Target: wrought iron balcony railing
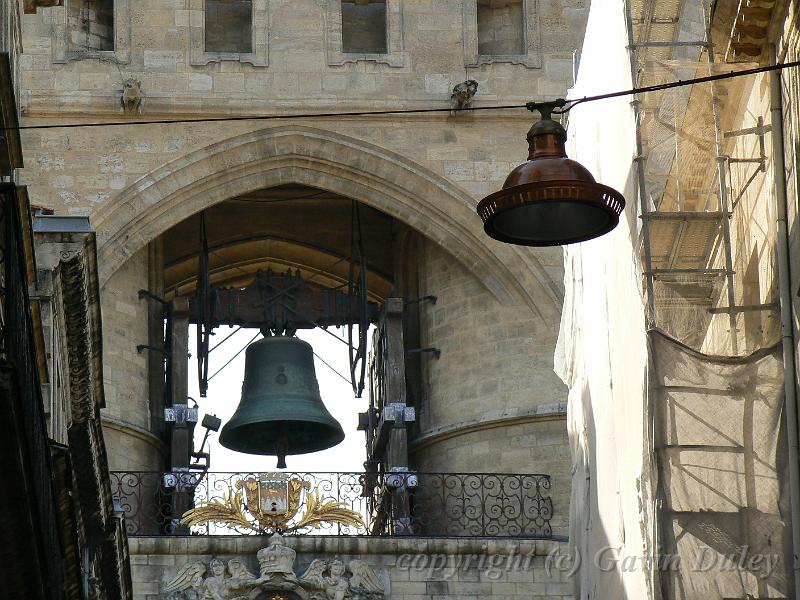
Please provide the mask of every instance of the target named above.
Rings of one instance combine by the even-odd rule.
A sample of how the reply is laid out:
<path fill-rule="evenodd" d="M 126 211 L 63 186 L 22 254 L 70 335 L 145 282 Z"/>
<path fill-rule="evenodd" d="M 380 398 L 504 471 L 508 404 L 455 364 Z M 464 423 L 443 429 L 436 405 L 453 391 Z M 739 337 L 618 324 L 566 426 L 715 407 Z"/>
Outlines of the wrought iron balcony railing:
<path fill-rule="evenodd" d="M 322 535 L 378 536 L 487 537 L 550 538 L 552 511 L 549 475 L 537 474 L 395 473 L 325 473 L 111 472 L 112 491 L 125 511 L 128 534 L 132 536 L 183 535 L 231 535 L 268 533 L 274 531 Z"/>

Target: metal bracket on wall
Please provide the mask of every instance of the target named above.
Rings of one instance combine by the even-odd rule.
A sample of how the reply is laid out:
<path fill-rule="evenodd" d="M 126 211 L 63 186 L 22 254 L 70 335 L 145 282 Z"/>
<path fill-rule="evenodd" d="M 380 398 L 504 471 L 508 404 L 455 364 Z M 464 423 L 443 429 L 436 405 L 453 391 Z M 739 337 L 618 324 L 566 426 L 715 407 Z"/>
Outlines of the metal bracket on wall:
<path fill-rule="evenodd" d="M 441 355 L 441 350 L 437 348 L 433 347 L 428 347 L 424 348 L 410 349 L 405 351 L 405 355 L 410 355 L 424 353 L 429 353 L 433 354 L 436 359 L 439 359 Z"/>
<path fill-rule="evenodd" d="M 188 423 L 197 423 L 198 419 L 198 408 L 189 406 L 185 404 L 176 404 L 172 406 L 164 408 L 164 421 L 173 423 L 177 426 L 184 425 Z"/>
<path fill-rule="evenodd" d="M 168 353 L 164 348 L 160 348 L 153 346 L 145 344 L 140 344 L 136 346 L 137 353 L 140 354 L 145 350 L 159 353 L 165 355 Z"/>
<path fill-rule="evenodd" d="M 426 295 L 419 298 L 411 300 L 406 300 L 404 303 L 405 306 L 408 306 L 424 302 L 429 302 L 434 305 L 438 302 L 438 297 L 434 295 Z"/>
<path fill-rule="evenodd" d="M 144 298 L 155 301 L 159 303 L 163 306 L 169 306 L 171 303 L 163 298 L 149 291 L 141 288 L 138 292 L 138 299 L 141 300 Z"/>

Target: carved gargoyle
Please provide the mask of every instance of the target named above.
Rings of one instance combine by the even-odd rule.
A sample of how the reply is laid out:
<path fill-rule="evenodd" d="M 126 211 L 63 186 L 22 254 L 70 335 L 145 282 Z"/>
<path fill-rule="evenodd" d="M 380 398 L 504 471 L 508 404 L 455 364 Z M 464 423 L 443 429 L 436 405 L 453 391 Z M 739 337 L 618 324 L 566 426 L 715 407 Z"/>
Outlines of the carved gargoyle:
<path fill-rule="evenodd" d="M 120 99 L 121 112 L 128 114 L 142 114 L 144 100 L 141 82 L 134 78 L 128 78 L 123 83 L 122 93 Z"/>
<path fill-rule="evenodd" d="M 478 86 L 478 82 L 474 80 L 467 80 L 456 85 L 453 89 L 451 97 L 451 107 L 455 113 L 455 111 L 471 107 L 473 98 L 477 92 Z"/>

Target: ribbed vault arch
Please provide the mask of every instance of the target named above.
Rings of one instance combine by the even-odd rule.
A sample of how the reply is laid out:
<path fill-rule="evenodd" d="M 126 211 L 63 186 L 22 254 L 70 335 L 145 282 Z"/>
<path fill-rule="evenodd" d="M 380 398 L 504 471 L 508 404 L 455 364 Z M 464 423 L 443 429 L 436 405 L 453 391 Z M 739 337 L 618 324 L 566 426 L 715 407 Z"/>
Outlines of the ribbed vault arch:
<path fill-rule="evenodd" d="M 465 191 L 443 177 L 399 154 L 347 136 L 316 128 L 290 126 L 258 130 L 219 142 L 180 157 L 153 171 L 124 190 L 92 215 L 92 222 L 97 232 L 101 287 L 133 255 L 163 232 L 191 215 L 232 197 L 262 189 L 290 183 L 312 186 L 349 197 L 380 210 L 412 227 L 444 248 L 462 263 L 502 302 L 522 301 L 544 318 L 553 318 L 560 309 L 560 289 L 539 262 L 534 251 L 502 245 L 485 236 L 475 211 L 476 201 Z"/>

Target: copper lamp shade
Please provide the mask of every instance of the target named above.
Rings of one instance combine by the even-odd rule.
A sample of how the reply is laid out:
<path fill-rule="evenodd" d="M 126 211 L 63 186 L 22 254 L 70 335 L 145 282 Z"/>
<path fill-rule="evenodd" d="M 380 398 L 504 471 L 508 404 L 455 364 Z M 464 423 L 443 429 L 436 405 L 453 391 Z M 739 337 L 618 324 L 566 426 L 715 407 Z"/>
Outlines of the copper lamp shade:
<path fill-rule="evenodd" d="M 560 124 L 543 115 L 543 119 L 534 124 L 528 133 L 529 151 L 528 160 L 514 169 L 507 178 L 501 190 L 486 197 L 478 204 L 477 211 L 484 223 L 485 232 L 491 237 L 503 242 L 527 246 L 552 246 L 581 242 L 603 235 L 616 227 L 625 204 L 623 196 L 613 188 L 597 183 L 589 171 L 577 162 L 567 158 L 565 149 L 566 131 Z"/>

